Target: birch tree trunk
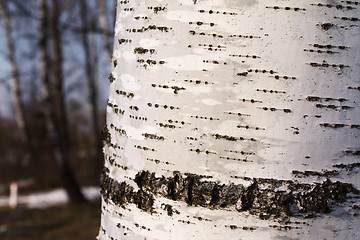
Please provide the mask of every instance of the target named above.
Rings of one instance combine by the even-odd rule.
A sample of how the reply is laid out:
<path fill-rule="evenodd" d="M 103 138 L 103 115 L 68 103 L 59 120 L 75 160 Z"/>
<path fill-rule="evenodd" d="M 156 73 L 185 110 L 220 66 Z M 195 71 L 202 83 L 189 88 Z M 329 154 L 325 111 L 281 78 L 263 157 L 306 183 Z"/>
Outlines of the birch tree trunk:
<path fill-rule="evenodd" d="M 95 141 L 95 163 L 94 167 L 95 171 L 95 176 L 99 176 L 99 170 L 101 167 L 102 160 L 101 147 L 102 143 L 100 135 L 99 127 L 98 112 L 97 94 L 95 78 L 95 71 L 94 67 L 92 51 L 88 37 L 88 28 L 89 23 L 87 13 L 87 0 L 80 0 L 80 8 L 81 6 L 80 12 L 82 24 L 83 29 L 81 33 L 82 41 L 85 57 L 85 66 L 86 76 L 88 91 L 88 100 L 90 104 L 90 113 L 92 125 L 93 133 Z"/>
<path fill-rule="evenodd" d="M 102 29 L 102 32 L 105 43 L 105 48 L 108 54 L 109 58 L 110 60 L 111 58 L 111 50 L 112 52 L 111 45 L 111 41 L 109 35 L 109 28 L 105 4 L 103 0 L 97 0 L 97 3 L 99 18 L 100 25 Z"/>
<path fill-rule="evenodd" d="M 111 83 L 108 105 L 104 152 L 105 166 L 101 183 L 103 200 L 101 225 L 99 239 L 343 239 L 359 239 L 359 211 L 360 121 L 359 76 L 360 72 L 359 3 L 351 1 L 203 0 L 145 0 L 122 1 L 118 0 L 113 59 L 114 67 L 109 79 Z"/>
<path fill-rule="evenodd" d="M 62 38 L 61 33 L 59 30 L 59 22 L 61 11 L 59 8 L 59 0 L 52 0 L 51 5 L 51 15 L 50 19 L 51 27 L 51 34 L 53 41 L 52 47 L 53 49 L 53 60 L 52 62 L 54 89 L 53 93 L 55 110 L 57 118 L 57 124 L 59 127 L 59 132 L 61 141 L 62 149 L 64 149 L 64 155 L 68 154 L 69 144 L 70 146 L 70 140 L 68 132 L 68 123 L 63 82 L 63 74 L 62 67 L 63 63 L 62 46 Z"/>
<path fill-rule="evenodd" d="M 10 80 L 11 92 L 14 104 L 14 109 L 16 122 L 20 133 L 21 140 L 26 146 L 29 150 L 32 160 L 36 160 L 35 154 L 30 136 L 29 135 L 29 130 L 25 120 L 24 108 L 23 104 L 21 100 L 21 95 L 19 87 L 19 75 L 18 70 L 16 65 L 14 44 L 13 40 L 11 36 L 11 30 L 9 14 L 7 6 L 7 1 L 3 0 L 0 3 L 0 8 L 1 18 L 4 30 L 5 40 L 6 38 L 7 53 L 9 61 L 10 67 L 11 76 Z"/>
<path fill-rule="evenodd" d="M 58 166 L 60 175 L 66 191 L 71 201 L 78 202 L 84 202 L 86 201 L 76 181 L 70 168 L 69 163 L 62 145 L 62 134 L 60 134 L 59 125 L 57 124 L 52 97 L 50 93 L 49 73 L 50 69 L 50 60 L 48 52 L 47 24 L 48 20 L 46 0 L 38 0 L 39 28 L 39 44 L 40 66 L 41 89 L 44 106 L 44 114 L 47 132 L 52 145 L 52 150 L 53 158 L 56 162 Z"/>

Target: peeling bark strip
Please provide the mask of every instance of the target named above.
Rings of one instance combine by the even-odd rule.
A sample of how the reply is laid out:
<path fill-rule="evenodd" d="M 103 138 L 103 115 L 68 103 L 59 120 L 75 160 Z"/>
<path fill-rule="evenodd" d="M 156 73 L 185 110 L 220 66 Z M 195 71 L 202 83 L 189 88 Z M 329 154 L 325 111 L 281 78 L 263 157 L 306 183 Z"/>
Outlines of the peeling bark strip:
<path fill-rule="evenodd" d="M 118 2 L 112 72 L 109 77 L 110 93 L 107 109 L 106 143 L 104 147 L 105 165 L 109 170 L 103 178 L 102 190 L 104 197 L 100 239 L 212 240 L 217 239 L 313 239 L 315 235 L 323 239 L 359 239 L 360 215 L 358 208 L 360 183 L 359 178 L 360 100 L 358 96 L 360 69 L 360 29 L 357 24 L 360 9 L 357 5 L 339 0 L 286 0 L 134 0 Z M 322 216 L 315 220 L 309 219 L 315 213 Z"/>
<path fill-rule="evenodd" d="M 176 201 L 182 201 L 191 206 L 199 206 L 214 209 L 233 207 L 238 211 L 248 211 L 262 219 L 269 219 L 270 217 L 281 218 L 290 216 L 305 217 L 318 213 L 329 213 L 334 203 L 343 203 L 350 198 L 346 195 L 351 193 L 359 195 L 360 192 L 351 184 L 343 183 L 338 181 L 334 182 L 328 179 L 322 183 L 308 184 L 300 184 L 293 181 L 285 181 L 273 179 L 250 179 L 253 183 L 247 187 L 241 184 L 220 184 L 213 181 L 207 181 L 208 177 L 194 174 L 182 174 L 178 172 L 173 172 L 173 177 L 156 177 L 155 174 L 148 171 L 142 171 L 137 173 L 134 180 L 139 188 L 137 191 L 125 181 L 120 183 L 108 176 L 109 169 L 105 169 L 101 181 L 101 193 L 105 202 L 110 200 L 119 206 L 125 206 L 126 204 L 133 203 L 140 209 L 150 213 L 154 212 L 153 204 L 155 198 L 161 196 Z M 167 209 L 169 216 L 172 216 L 172 211 Z M 280 186 L 287 190 L 279 190 Z"/>

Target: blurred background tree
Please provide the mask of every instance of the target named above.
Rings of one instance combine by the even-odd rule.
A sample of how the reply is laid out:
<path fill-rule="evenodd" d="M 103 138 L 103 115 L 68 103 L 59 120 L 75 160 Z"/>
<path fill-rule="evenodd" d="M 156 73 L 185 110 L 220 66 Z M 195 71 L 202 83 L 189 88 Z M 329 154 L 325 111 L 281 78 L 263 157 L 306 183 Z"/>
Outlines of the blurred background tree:
<path fill-rule="evenodd" d="M 107 77 L 109 72 L 114 23 L 114 0 L 26 0 L 0 0 L 1 7 L 0 62 L 0 142 L 0 194 L 4 194 L 10 182 L 28 179 L 32 184 L 20 190 L 24 192 L 49 189 L 62 186 L 73 178 L 73 187 L 66 187 L 69 194 L 75 186 L 98 185 L 100 169 L 103 159 L 101 147 L 102 143 L 101 129 L 104 124 L 108 82 Z M 79 201 L 82 197 L 78 195 L 68 194 L 71 199 Z"/>

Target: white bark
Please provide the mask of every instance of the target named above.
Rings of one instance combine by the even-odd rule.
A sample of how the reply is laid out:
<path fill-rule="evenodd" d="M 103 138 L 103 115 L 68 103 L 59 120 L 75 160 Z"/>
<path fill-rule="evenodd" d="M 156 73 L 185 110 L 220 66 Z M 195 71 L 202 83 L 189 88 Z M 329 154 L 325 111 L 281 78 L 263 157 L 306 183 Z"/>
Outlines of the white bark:
<path fill-rule="evenodd" d="M 13 99 L 14 105 L 14 109 L 17 126 L 19 129 L 21 140 L 31 148 L 32 143 L 29 137 L 28 128 L 26 124 L 24 113 L 24 108 L 23 104 L 21 100 L 21 95 L 19 85 L 19 73 L 16 65 L 15 56 L 15 49 L 13 40 L 11 36 L 11 29 L 7 3 L 6 1 L 0 1 L 0 7 L 1 19 L 4 31 L 4 35 L 6 40 L 7 52 L 10 68 L 11 75 L 10 79 L 11 93 Z"/>
<path fill-rule="evenodd" d="M 315 203 L 316 191 L 306 195 L 312 189 L 339 181 L 359 189 L 359 145 L 360 127 L 359 94 L 360 54 L 359 5 L 354 2 L 336 1 L 307 1 L 205 0 L 149 1 L 119 1 L 115 31 L 114 68 L 110 77 L 111 83 L 107 120 L 107 143 L 104 148 L 105 155 L 106 179 L 110 184 L 103 186 L 103 211 L 99 239 L 224 239 L 354 239 L 359 238 L 358 197 L 356 189 L 344 194 L 347 201 L 337 204 L 334 195 L 324 198 L 324 203 L 332 209 L 331 213 L 306 207 L 299 199 Z M 295 198 L 288 210 L 277 214 L 265 211 L 261 204 L 280 209 L 276 203 L 262 203 L 266 198 L 255 198 L 247 208 L 244 204 L 252 197 L 251 188 L 277 195 L 282 190 Z M 218 201 L 229 196 L 224 191 L 232 186 L 244 186 L 246 194 L 233 205 L 228 200 L 223 207 Z M 172 197 L 168 182 L 186 186 L 184 197 L 178 188 Z M 119 190 L 112 180 L 131 186 L 131 193 Z M 148 198 L 142 194 L 151 194 L 154 199 L 153 204 L 142 201 Z M 201 191 L 205 184 L 211 185 L 209 194 Z M 156 181 L 163 189 L 152 189 Z M 143 171 L 154 173 L 157 178 L 146 175 Z M 120 191 L 118 198 L 111 194 Z M 332 181 L 324 184 L 326 178 Z"/>

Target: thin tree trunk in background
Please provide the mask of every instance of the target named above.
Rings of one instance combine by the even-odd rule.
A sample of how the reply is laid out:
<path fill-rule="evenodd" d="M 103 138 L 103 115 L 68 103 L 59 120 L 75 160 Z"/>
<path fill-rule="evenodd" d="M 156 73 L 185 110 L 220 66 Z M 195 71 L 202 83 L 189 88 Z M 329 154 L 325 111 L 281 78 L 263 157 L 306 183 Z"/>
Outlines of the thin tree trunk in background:
<path fill-rule="evenodd" d="M 117 7 L 117 0 L 113 0 L 113 15 L 112 13 L 113 19 L 112 17 L 113 22 L 112 20 L 113 27 L 115 27 L 116 19 L 116 15 L 117 9 L 116 11 Z"/>
<path fill-rule="evenodd" d="M 63 80 L 62 65 L 63 61 L 62 50 L 62 41 L 61 34 L 59 30 L 59 16 L 60 18 L 59 5 L 58 0 L 52 0 L 51 19 L 50 21 L 51 25 L 51 32 L 53 43 L 52 45 L 53 49 L 53 56 L 52 67 L 53 71 L 54 99 L 55 110 L 57 118 L 57 123 L 59 127 L 59 132 L 61 141 L 62 149 L 64 150 L 63 154 L 68 154 L 70 144 L 70 140 L 68 132 L 68 123 L 66 109 L 65 98 L 63 88 Z"/>
<path fill-rule="evenodd" d="M 52 144 L 53 152 L 53 156 L 59 168 L 61 179 L 64 185 L 66 191 L 71 201 L 78 202 L 83 202 L 86 200 L 81 192 L 79 186 L 77 183 L 69 166 L 68 160 L 64 154 L 61 144 L 61 136 L 59 132 L 59 128 L 56 122 L 56 118 L 52 103 L 53 103 L 50 93 L 49 78 L 50 61 L 47 48 L 47 41 L 48 43 L 47 34 L 48 24 L 46 0 L 38 0 L 38 4 L 39 24 L 39 40 L 40 62 L 40 75 L 42 86 L 42 94 L 44 106 L 44 115 L 46 123 L 46 126 L 49 137 Z"/>
<path fill-rule="evenodd" d="M 23 104 L 21 100 L 21 95 L 19 87 L 19 76 L 16 64 L 15 58 L 15 54 L 14 43 L 11 36 L 11 30 L 8 11 L 5 0 L 1 0 L 0 5 L 0 12 L 2 17 L 2 21 L 5 35 L 7 48 L 7 53 L 10 65 L 11 77 L 11 93 L 13 100 L 14 104 L 14 108 L 17 126 L 19 129 L 21 139 L 24 144 L 29 150 L 32 160 L 35 160 L 35 154 L 32 142 L 29 133 L 29 129 L 26 122 L 24 115 L 24 108 Z"/>
<path fill-rule="evenodd" d="M 83 29 L 81 33 L 83 48 L 85 56 L 85 72 L 88 85 L 88 98 L 90 109 L 90 114 L 92 122 L 93 132 L 95 140 L 95 172 L 99 172 L 101 167 L 102 162 L 102 156 L 101 149 L 102 143 L 100 135 L 98 117 L 97 93 L 96 89 L 95 78 L 94 66 L 92 62 L 92 57 L 91 50 L 88 37 L 88 31 L 87 4 L 87 0 L 80 0 L 80 15 Z"/>
<path fill-rule="evenodd" d="M 107 15 L 106 11 L 106 7 L 104 3 L 104 0 L 97 0 L 98 11 L 99 15 L 99 19 L 102 30 L 103 35 L 105 42 L 105 47 L 111 61 L 112 52 L 111 45 L 111 41 L 109 35 L 109 29 Z"/>
<path fill-rule="evenodd" d="M 163 240 L 274 239 L 360 239 L 360 191 L 359 171 L 360 161 L 360 100 L 359 96 L 360 56 L 360 9 L 356 1 L 298 0 L 176 0 L 118 0 L 117 20 L 113 58 L 115 63 L 110 76 L 110 96 L 108 101 L 104 151 L 105 165 L 101 183 L 102 201 L 102 216 L 99 239 Z"/>

